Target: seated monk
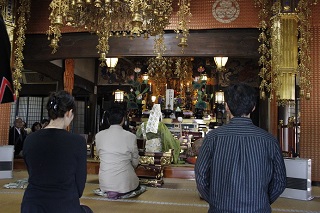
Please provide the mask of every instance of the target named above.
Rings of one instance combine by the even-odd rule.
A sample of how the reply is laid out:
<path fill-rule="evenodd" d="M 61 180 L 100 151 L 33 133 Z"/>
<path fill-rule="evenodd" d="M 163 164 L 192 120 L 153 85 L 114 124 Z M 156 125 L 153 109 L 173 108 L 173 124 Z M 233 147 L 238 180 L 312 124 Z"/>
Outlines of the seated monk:
<path fill-rule="evenodd" d="M 160 104 L 154 104 L 149 116 L 148 121 L 142 123 L 137 130 L 136 135 L 139 138 L 144 138 L 145 140 L 149 140 L 153 139 L 158 138 L 160 139 L 161 145 L 160 150 L 154 152 L 167 152 L 171 150 L 169 149 L 173 150 L 173 164 L 177 164 L 179 160 L 180 148 L 180 144 L 179 140 L 175 139 L 172 134 L 167 127 L 163 122 L 161 122 L 162 118 L 162 114 L 160 106 Z"/>

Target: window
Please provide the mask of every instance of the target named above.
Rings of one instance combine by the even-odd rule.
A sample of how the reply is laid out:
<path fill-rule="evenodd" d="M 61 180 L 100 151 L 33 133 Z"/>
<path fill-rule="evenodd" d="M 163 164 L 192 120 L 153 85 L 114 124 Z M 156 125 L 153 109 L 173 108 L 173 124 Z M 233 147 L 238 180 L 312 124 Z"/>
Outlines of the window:
<path fill-rule="evenodd" d="M 11 104 L 11 110 L 10 125 L 13 126 L 14 121 L 16 117 L 20 117 L 24 121 L 27 123 L 27 128 L 31 128 L 34 122 L 41 122 L 41 120 L 48 117 L 46 106 L 49 97 L 19 97 L 17 101 Z M 73 122 L 70 125 L 70 130 L 75 133 L 82 134 L 85 132 L 85 101 L 76 101 L 76 111 Z"/>

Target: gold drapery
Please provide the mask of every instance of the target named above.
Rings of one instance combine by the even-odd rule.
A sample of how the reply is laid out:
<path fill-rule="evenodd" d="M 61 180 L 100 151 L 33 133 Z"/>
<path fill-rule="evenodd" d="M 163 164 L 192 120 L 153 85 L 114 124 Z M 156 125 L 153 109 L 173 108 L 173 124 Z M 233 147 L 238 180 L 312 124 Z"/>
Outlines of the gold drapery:
<path fill-rule="evenodd" d="M 271 81 L 276 92 L 277 98 L 279 104 L 288 104 L 294 102 L 295 98 L 295 78 L 297 70 L 298 64 L 298 39 L 297 35 L 298 33 L 297 29 L 298 25 L 298 18 L 296 14 L 280 14 L 272 19 L 272 29 L 271 33 L 272 39 L 272 62 Z"/>
<path fill-rule="evenodd" d="M 261 55 L 258 63 L 261 67 L 259 75 L 262 78 L 260 86 L 260 96 L 263 100 L 267 97 L 266 92 L 270 92 L 270 99 L 273 99 L 275 94 L 278 104 L 282 105 L 291 104 L 295 97 L 295 86 L 298 85 L 300 89 L 300 98 L 310 99 L 311 95 L 311 71 L 310 66 L 311 62 L 310 51 L 310 43 L 311 39 L 310 32 L 310 22 L 311 12 L 310 7 L 316 4 L 317 0 L 308 1 L 310 0 L 289 1 L 279 0 L 275 1 L 261 0 L 255 0 L 255 5 L 260 7 L 259 18 L 260 20 L 259 27 L 262 31 L 258 39 L 261 44 L 258 50 Z"/>

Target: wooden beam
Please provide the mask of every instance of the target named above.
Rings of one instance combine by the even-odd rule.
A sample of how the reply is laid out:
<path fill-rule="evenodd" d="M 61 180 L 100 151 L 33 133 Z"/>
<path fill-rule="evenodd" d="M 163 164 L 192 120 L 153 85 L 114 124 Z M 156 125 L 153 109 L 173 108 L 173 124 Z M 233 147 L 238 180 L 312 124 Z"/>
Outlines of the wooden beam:
<path fill-rule="evenodd" d="M 64 72 L 63 68 L 56 65 L 48 61 L 45 61 L 41 60 L 39 61 L 24 61 L 24 69 L 36 72 L 41 73 L 45 75 L 53 80 L 61 82 L 63 82 L 63 72 Z M 61 89 L 63 88 L 62 86 Z"/>
<path fill-rule="evenodd" d="M 64 71 L 63 67 L 60 67 L 48 61 L 28 61 L 24 62 L 24 69 L 40 73 L 50 78 L 54 81 L 58 81 L 59 82 L 58 87 L 59 90 L 63 89 L 63 75 Z M 94 83 L 90 82 L 90 81 L 79 76 L 75 75 L 74 77 L 75 79 L 74 86 L 76 87 L 76 91 L 82 90 L 91 93 L 93 93 L 94 87 Z M 32 94 L 43 95 L 48 95 L 48 93 L 47 89 L 41 90 L 36 89 L 38 88 L 34 88 L 34 92 L 32 89 L 32 86 L 24 84 L 22 89 L 22 93 L 24 94 L 28 94 L 28 93 Z M 51 92 L 53 87 L 54 88 L 55 87 L 50 86 L 50 90 Z"/>
<path fill-rule="evenodd" d="M 94 92 L 94 83 L 77 75 L 75 75 L 74 78 L 74 85 L 75 89 L 73 90 L 76 90 L 76 88 L 80 88 L 84 90 L 85 91 L 90 92 L 88 93 L 93 94 Z"/>
<path fill-rule="evenodd" d="M 172 32 L 166 32 L 164 36 L 167 50 L 165 52 L 164 56 L 192 56 L 196 57 L 209 56 L 224 56 L 250 58 L 259 58 L 258 48 L 259 44 L 258 39 L 259 29 L 219 29 L 211 30 L 191 31 L 187 41 L 188 46 L 182 54 L 181 48 L 177 46 L 180 40 L 175 38 L 176 34 Z M 52 54 L 52 48 L 48 46 L 50 42 L 47 38 L 47 35 L 26 35 L 26 43 L 24 50 L 25 61 L 49 60 L 72 58 L 99 58 L 96 47 L 98 43 L 97 36 L 89 33 L 70 33 L 68 34 L 63 34 L 59 44 L 60 46 L 56 53 Z M 128 38 L 118 38 L 110 37 L 109 42 L 110 48 L 108 56 L 122 57 L 129 56 L 155 56 L 153 47 L 154 43 L 153 36 L 146 40 L 142 37 L 131 40 Z"/>

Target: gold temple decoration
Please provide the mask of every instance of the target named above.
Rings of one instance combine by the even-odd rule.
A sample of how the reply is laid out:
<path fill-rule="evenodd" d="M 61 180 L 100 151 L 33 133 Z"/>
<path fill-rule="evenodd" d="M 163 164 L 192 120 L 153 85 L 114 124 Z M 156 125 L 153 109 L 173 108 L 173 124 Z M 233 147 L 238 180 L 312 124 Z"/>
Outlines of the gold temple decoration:
<path fill-rule="evenodd" d="M 165 94 L 165 89 L 164 89 L 168 79 L 174 78 L 179 80 L 179 90 L 186 87 L 188 83 L 192 84 L 192 62 L 190 57 L 162 57 L 162 59 L 154 58 L 150 58 L 147 63 L 149 64 L 147 68 L 150 79 L 154 82 L 156 86 L 156 90 L 158 94 Z"/>
<path fill-rule="evenodd" d="M 14 12 L 16 9 L 16 4 L 18 4 L 14 1 L 2 0 L 0 2 L 0 11 L 3 17 L 6 27 L 9 38 L 11 45 L 11 50 L 12 50 L 12 46 L 14 37 L 15 22 L 15 17 Z"/>
<path fill-rule="evenodd" d="M 310 20 L 311 13 L 309 5 L 313 4 L 317 4 L 317 0 L 310 1 L 306 0 L 300 0 L 297 7 L 297 14 L 299 18 L 300 24 L 298 28 L 299 33 L 298 44 L 298 58 L 299 62 L 298 66 L 298 70 L 299 75 L 300 97 L 305 97 L 305 99 L 309 100 L 311 96 L 311 84 L 310 80 L 311 70 L 310 44 L 311 40 L 310 25 L 309 18 Z"/>
<path fill-rule="evenodd" d="M 25 37 L 26 25 L 29 19 L 30 15 L 30 6 L 31 0 L 21 0 L 18 9 L 18 14 L 16 34 L 14 54 L 14 70 L 12 75 L 13 77 L 13 83 L 15 92 L 15 96 L 18 97 L 19 96 L 19 92 L 21 89 L 21 85 L 22 73 L 23 67 L 24 67 L 22 62 L 24 58 L 23 54 L 23 50 L 25 43 Z"/>
<path fill-rule="evenodd" d="M 188 22 L 189 24 L 192 15 L 190 9 L 190 4 L 191 0 L 179 0 L 178 5 L 179 9 L 177 13 L 178 19 L 178 24 L 176 29 L 175 30 L 176 34 L 177 33 L 176 39 L 180 37 L 180 42 L 177 46 L 181 47 L 181 52 L 184 53 L 184 48 L 188 46 L 187 42 L 187 38 L 189 34 Z"/>
<path fill-rule="evenodd" d="M 271 16 L 271 1 L 267 0 L 255 0 L 255 5 L 260 8 L 259 14 L 258 15 L 260 20 L 259 24 L 259 28 L 261 32 L 259 36 L 258 40 L 260 43 L 258 50 L 261 55 L 259 60 L 258 62 L 260 66 L 259 76 L 262 78 L 260 86 L 260 98 L 265 99 L 266 97 L 266 91 L 270 91 L 271 90 L 270 81 L 271 77 L 270 76 L 271 64 L 270 37 L 270 31 L 269 20 Z M 269 97 L 272 98 L 272 92 Z"/>
<path fill-rule="evenodd" d="M 18 9 L 19 18 L 15 24 L 16 18 L 14 12 L 16 9 L 17 1 L 10 1 L 2 0 L 0 3 L 0 12 L 2 13 L 6 26 L 12 49 L 15 48 L 12 52 L 14 63 L 14 67 L 12 75 L 13 79 L 14 93 L 17 98 L 21 89 L 21 82 L 23 66 L 22 61 L 24 57 L 22 53 L 25 39 L 25 35 L 26 23 L 29 16 L 30 10 L 30 1 L 21 1 L 21 4 Z M 14 31 L 16 27 L 16 23 L 18 26 L 18 30 L 16 30 L 16 36 L 14 35 Z M 13 40 L 15 36 L 16 38 L 15 46 L 13 44 Z"/>
<path fill-rule="evenodd" d="M 271 32 L 272 40 L 272 66 L 271 66 L 273 74 L 273 88 L 275 91 L 278 104 L 283 105 L 289 105 L 294 104 L 295 98 L 295 77 L 297 73 L 298 61 L 298 46 L 297 42 L 298 40 L 297 33 L 298 35 L 297 27 L 298 19 L 296 14 L 290 14 L 278 14 L 272 18 L 272 28 Z"/>
<path fill-rule="evenodd" d="M 17 3 L 14 1 L 4 0 L 0 0 L 0 11 L 2 15 L 7 28 L 7 31 L 10 31 L 8 30 L 8 26 L 14 26 L 15 22 L 14 24 L 15 18 L 14 14 L 15 8 Z M 7 32 L 9 33 L 11 32 Z M 10 35 L 9 36 L 10 38 Z"/>
<path fill-rule="evenodd" d="M 165 90 L 163 89 L 165 86 L 167 82 L 167 70 L 168 72 L 172 70 L 173 63 L 173 58 L 169 57 L 163 57 L 161 60 L 157 58 L 150 58 L 147 63 L 148 64 L 147 71 L 148 69 L 148 74 L 151 80 L 155 83 L 156 87 L 156 92 L 160 94 L 165 94 Z"/>
<path fill-rule="evenodd" d="M 169 24 L 169 20 L 173 12 L 172 4 L 173 0 L 87 0 L 52 0 L 49 6 L 51 10 L 49 18 L 51 24 L 47 32 L 49 41 L 51 39 L 50 45 L 53 49 L 52 53 L 56 52 L 59 46 L 59 41 L 61 37 L 61 30 L 63 26 L 69 26 L 77 28 L 80 30 L 87 31 L 97 34 L 98 38 L 98 42 L 97 49 L 100 56 L 101 66 L 105 66 L 105 62 L 109 49 L 109 37 L 128 37 L 131 39 L 142 36 L 147 39 L 150 36 L 154 36 L 154 51 L 158 59 L 161 58 L 166 49 L 164 39 L 164 30 Z M 183 38 L 187 36 L 188 32 L 186 25 L 186 17 L 189 17 L 190 11 L 190 0 L 180 0 L 179 5 L 178 18 L 183 18 L 177 29 L 182 32 Z"/>
<path fill-rule="evenodd" d="M 140 156 L 139 159 L 139 164 L 145 165 L 154 164 L 155 161 L 153 160 L 155 160 L 154 157 L 150 156 Z"/>
<path fill-rule="evenodd" d="M 255 0 L 256 5 L 260 7 L 259 17 L 260 21 L 259 27 L 261 31 L 259 38 L 260 45 L 258 50 L 261 55 L 259 60 L 260 70 L 259 75 L 262 79 L 260 86 L 260 98 L 266 99 L 266 92 L 270 92 L 270 99 L 272 99 L 274 94 L 279 105 L 287 105 L 294 104 L 295 96 L 295 88 L 296 84 L 300 86 L 300 98 L 305 97 L 306 100 L 310 99 L 310 89 L 311 91 L 310 75 L 311 71 L 310 66 L 310 25 L 309 21 L 311 12 L 309 7 L 313 4 L 317 4 L 317 1 L 300 0 L 295 6 L 296 1 L 276 1 L 272 4 L 267 0 Z"/>

